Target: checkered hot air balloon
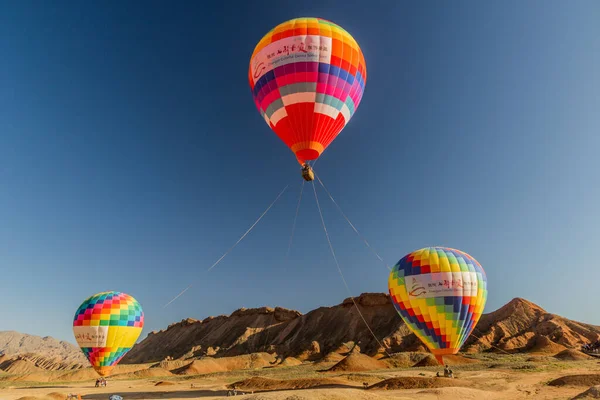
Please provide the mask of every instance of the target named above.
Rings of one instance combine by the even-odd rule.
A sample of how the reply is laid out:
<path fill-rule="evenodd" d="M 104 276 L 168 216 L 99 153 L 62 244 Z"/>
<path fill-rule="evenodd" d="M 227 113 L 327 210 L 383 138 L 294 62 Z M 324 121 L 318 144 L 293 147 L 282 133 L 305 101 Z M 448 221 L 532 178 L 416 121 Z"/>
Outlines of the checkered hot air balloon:
<path fill-rule="evenodd" d="M 94 369 L 102 376 L 107 376 L 124 356 L 134 345 L 141 333 L 144 323 L 144 315 L 141 305 L 131 296 L 122 292 L 109 291 L 96 294 L 83 301 L 75 314 L 73 325 L 73 330 L 76 341 Z"/>
<path fill-rule="evenodd" d="M 361 102 L 366 81 L 366 64 L 361 49 L 353 37 L 341 27 L 329 21 L 318 18 L 296 18 L 278 25 L 264 36 L 255 48 L 250 61 L 248 78 L 256 106 L 268 125 L 292 151 L 301 165 L 306 166 L 306 161 L 316 160 L 337 136 L 349 121 Z"/>
<path fill-rule="evenodd" d="M 487 280 L 485 272 L 479 263 L 467 253 L 454 249 L 442 247 L 429 247 L 412 252 L 401 259 L 391 271 L 388 282 L 389 292 L 394 306 L 406 324 L 429 349 L 442 365 L 444 355 L 456 354 L 469 336 L 483 312 L 487 297 Z"/>

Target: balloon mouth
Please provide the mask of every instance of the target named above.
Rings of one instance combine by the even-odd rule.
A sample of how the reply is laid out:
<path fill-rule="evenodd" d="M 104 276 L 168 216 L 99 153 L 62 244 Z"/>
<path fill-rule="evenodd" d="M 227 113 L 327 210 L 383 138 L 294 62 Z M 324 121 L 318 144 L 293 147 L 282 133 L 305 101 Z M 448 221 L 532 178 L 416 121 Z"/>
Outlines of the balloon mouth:
<path fill-rule="evenodd" d="M 96 367 L 95 369 L 97 373 L 101 376 L 105 377 L 109 375 L 114 367 L 115 366 L 102 366 L 100 367 Z"/>
<path fill-rule="evenodd" d="M 439 363 L 440 365 L 444 364 L 443 360 L 443 356 L 446 355 L 453 355 L 457 353 L 459 349 L 446 348 L 444 349 L 430 349 L 431 352 Z"/>
<path fill-rule="evenodd" d="M 295 154 L 299 162 L 302 164 L 306 161 L 313 160 L 317 159 L 324 149 L 324 147 L 321 143 L 314 141 L 305 141 L 299 142 L 291 146 L 291 149 Z"/>
<path fill-rule="evenodd" d="M 319 157 L 320 153 L 314 150 L 308 149 L 306 150 L 302 150 L 298 152 L 296 152 L 296 157 L 300 165 L 304 165 L 307 161 L 311 161 L 316 159 Z"/>

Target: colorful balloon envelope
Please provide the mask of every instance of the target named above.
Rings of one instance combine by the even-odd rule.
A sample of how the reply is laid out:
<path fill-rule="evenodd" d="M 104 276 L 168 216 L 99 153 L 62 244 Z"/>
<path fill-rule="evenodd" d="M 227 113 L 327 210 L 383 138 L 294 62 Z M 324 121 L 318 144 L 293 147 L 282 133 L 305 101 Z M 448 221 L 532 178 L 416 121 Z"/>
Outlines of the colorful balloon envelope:
<path fill-rule="evenodd" d="M 366 81 L 366 64 L 361 49 L 353 37 L 341 27 L 329 21 L 318 18 L 296 18 L 278 25 L 264 36 L 257 45 L 251 57 L 249 68 L 249 81 L 256 106 L 268 125 L 293 152 L 301 164 L 318 158 L 337 136 L 353 116 L 361 101 Z"/>
<path fill-rule="evenodd" d="M 457 353 L 473 330 L 483 312 L 487 297 L 487 277 L 479 262 L 468 254 L 459 250 L 442 247 L 428 247 L 413 252 L 403 257 L 393 268 L 388 279 L 389 292 L 394 306 L 406 324 L 429 349 L 440 363 L 443 363 L 443 356 Z"/>
<path fill-rule="evenodd" d="M 95 294 L 84 301 L 80 306 L 75 314 L 73 325 L 73 331 L 77 342 L 93 367 L 100 376 L 108 376 L 111 371 L 133 346 L 137 340 L 143 328 L 144 322 L 144 315 L 141 305 L 128 294 L 112 291 Z"/>

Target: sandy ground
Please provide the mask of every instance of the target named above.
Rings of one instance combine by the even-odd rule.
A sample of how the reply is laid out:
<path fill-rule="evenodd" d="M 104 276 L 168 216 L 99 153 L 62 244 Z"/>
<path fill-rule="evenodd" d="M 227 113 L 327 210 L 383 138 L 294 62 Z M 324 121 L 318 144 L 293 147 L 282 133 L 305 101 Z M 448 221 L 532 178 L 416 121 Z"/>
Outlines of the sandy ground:
<path fill-rule="evenodd" d="M 227 396 L 228 385 L 247 380 L 247 384 L 237 384 L 246 393 L 235 398 L 259 400 L 386 399 L 447 399 L 451 400 L 484 399 L 570 399 L 592 386 L 595 379 L 600 380 L 600 364 L 597 360 L 575 361 L 565 361 L 543 358 L 520 358 L 513 356 L 506 356 L 493 359 L 487 359 L 477 364 L 459 365 L 452 367 L 456 375 L 456 380 L 434 378 L 440 367 L 400 368 L 362 372 L 323 372 L 322 366 L 307 364 L 289 367 L 260 369 L 187 376 L 174 375 L 136 379 L 110 380 L 107 387 L 95 388 L 94 381 L 41 383 L 0 379 L 0 400 L 65 400 L 68 393 L 77 393 L 87 400 L 107 400 L 110 394 L 120 394 L 125 400 L 142 399 L 221 399 Z M 364 390 L 363 381 L 373 385 L 390 378 L 402 378 L 391 381 L 402 385 L 418 383 L 419 388 L 401 389 L 379 389 L 375 387 Z M 579 374 L 599 376 L 570 379 L 568 384 L 548 385 L 554 379 Z M 289 387 L 308 387 L 303 389 L 280 389 Z"/>

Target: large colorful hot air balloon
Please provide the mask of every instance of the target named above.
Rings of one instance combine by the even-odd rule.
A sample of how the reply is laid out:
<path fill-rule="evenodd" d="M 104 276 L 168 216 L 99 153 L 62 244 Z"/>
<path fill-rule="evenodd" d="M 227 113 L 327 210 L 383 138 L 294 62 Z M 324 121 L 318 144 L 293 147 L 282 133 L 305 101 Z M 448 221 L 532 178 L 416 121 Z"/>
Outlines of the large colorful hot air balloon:
<path fill-rule="evenodd" d="M 109 291 L 96 294 L 83 301 L 75 314 L 73 325 L 73 331 L 77 342 L 93 367 L 100 376 L 107 376 L 116 365 L 133 346 L 141 333 L 144 323 L 144 315 L 141 305 L 131 296 L 121 292 Z"/>
<path fill-rule="evenodd" d="M 483 312 L 487 297 L 487 280 L 485 272 L 479 263 L 467 253 L 454 249 L 442 247 L 428 247 L 413 252 L 405 256 L 395 265 L 390 274 L 388 283 L 390 296 L 397 311 L 407 325 L 429 349 L 439 362 L 443 363 L 443 355 L 456 354 L 473 330 Z"/>
<path fill-rule="evenodd" d="M 329 21 L 318 18 L 296 18 L 278 25 L 264 36 L 257 45 L 251 57 L 249 68 L 249 81 L 256 106 L 268 125 L 291 150 L 304 168 L 310 170 L 307 161 L 316 160 L 344 128 L 360 104 L 366 81 L 366 64 L 361 49 L 353 37 L 341 27 Z"/>

